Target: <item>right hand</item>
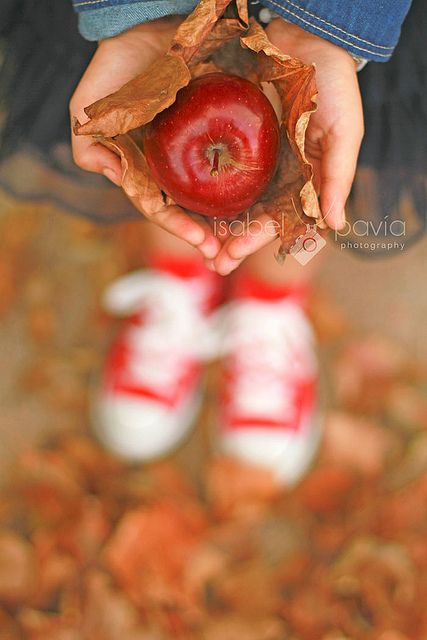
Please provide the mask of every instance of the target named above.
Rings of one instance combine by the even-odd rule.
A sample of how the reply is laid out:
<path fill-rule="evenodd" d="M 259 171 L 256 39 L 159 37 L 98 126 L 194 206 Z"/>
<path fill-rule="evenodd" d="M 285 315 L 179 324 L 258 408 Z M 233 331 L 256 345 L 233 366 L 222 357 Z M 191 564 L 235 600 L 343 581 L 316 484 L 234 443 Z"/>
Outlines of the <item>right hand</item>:
<path fill-rule="evenodd" d="M 72 118 L 77 117 L 82 124 L 88 120 L 83 108 L 99 99 L 116 91 L 127 82 L 147 69 L 152 62 L 166 51 L 177 28 L 183 18 L 178 15 L 138 25 L 129 30 L 118 35 L 101 41 L 96 52 L 78 85 L 70 102 L 70 113 Z M 199 249 L 206 259 L 214 259 L 222 246 L 215 236 L 209 224 L 199 217 L 193 218 L 178 206 L 166 206 L 159 212 L 150 216 L 145 215 L 150 221 Z M 118 186 L 121 186 L 121 162 L 117 155 L 100 144 L 94 142 L 90 136 L 75 136 L 72 132 L 72 150 L 75 163 L 84 170 L 102 174 Z M 138 208 L 137 199 L 132 199 L 133 204 Z"/>
<path fill-rule="evenodd" d="M 345 206 L 355 174 L 358 155 L 363 135 L 363 113 L 355 62 L 346 50 L 326 40 L 280 18 L 274 18 L 267 27 L 266 32 L 271 42 L 285 53 L 300 59 L 307 64 L 316 63 L 316 80 L 318 91 L 318 109 L 311 116 L 307 130 L 305 141 L 306 155 L 314 170 L 314 183 L 319 193 L 322 216 L 327 225 L 334 230 L 342 229 L 345 224 Z M 250 230 L 238 236 L 228 238 L 212 265 L 220 274 L 225 275 L 236 269 L 245 258 L 272 242 L 271 227 L 267 227 L 270 217 L 265 213 L 258 219 L 265 227 L 265 232 L 251 235 Z"/>

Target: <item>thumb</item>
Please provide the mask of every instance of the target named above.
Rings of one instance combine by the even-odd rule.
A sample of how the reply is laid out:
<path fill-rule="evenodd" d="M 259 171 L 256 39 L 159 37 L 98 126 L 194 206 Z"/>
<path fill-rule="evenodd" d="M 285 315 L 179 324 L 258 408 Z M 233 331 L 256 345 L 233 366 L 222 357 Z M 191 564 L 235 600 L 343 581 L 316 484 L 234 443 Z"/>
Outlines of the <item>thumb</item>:
<path fill-rule="evenodd" d="M 339 133 L 334 132 L 329 135 L 322 157 L 320 171 L 321 175 L 320 188 L 320 204 L 323 218 L 331 229 L 341 229 L 345 223 L 345 214 L 344 209 L 354 179 L 359 151 L 363 135 L 363 128 L 362 123 L 360 127 L 351 127 Z"/>
<path fill-rule="evenodd" d="M 115 184 L 121 187 L 121 162 L 117 155 L 99 143 L 94 143 L 90 137 L 84 136 L 76 136 L 73 132 L 72 137 L 72 143 L 73 157 L 76 164 L 83 170 L 102 174 Z"/>

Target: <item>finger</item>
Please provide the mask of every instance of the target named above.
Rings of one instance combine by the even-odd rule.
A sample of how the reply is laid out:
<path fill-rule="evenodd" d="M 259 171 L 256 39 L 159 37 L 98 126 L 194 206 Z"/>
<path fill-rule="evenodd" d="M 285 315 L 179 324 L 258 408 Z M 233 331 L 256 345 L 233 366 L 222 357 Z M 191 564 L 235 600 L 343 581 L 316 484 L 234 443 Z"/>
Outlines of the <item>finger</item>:
<path fill-rule="evenodd" d="M 167 231 L 190 244 L 201 251 L 202 255 L 207 258 L 211 257 L 209 250 L 206 252 L 208 235 L 206 229 L 198 222 L 194 220 L 184 211 L 178 207 L 174 206 L 170 206 L 152 216 L 151 220 Z"/>
<path fill-rule="evenodd" d="M 230 224 L 233 223 L 234 219 L 238 219 L 238 215 L 233 218 L 229 218 L 221 216 L 214 216 L 212 217 L 207 217 L 206 221 L 209 225 L 214 235 L 219 241 L 221 245 L 224 245 L 227 240 L 230 236 Z"/>
<path fill-rule="evenodd" d="M 278 223 L 271 218 L 268 214 L 262 214 L 256 218 L 249 220 L 245 227 L 239 235 L 232 235 L 232 230 L 229 238 L 220 252 L 214 262 L 217 272 L 223 275 L 227 275 L 239 266 L 244 259 L 272 242 L 278 237 Z"/>
<path fill-rule="evenodd" d="M 92 139 L 84 137 L 79 137 L 72 134 L 72 150 L 74 161 L 78 167 L 86 171 L 98 173 L 102 174 L 116 185 L 121 187 L 121 177 L 122 173 L 121 166 L 121 162 L 117 155 L 98 143 L 94 143 Z"/>
<path fill-rule="evenodd" d="M 207 260 L 213 260 L 218 254 L 222 247 L 220 239 L 215 236 L 209 222 L 202 219 L 198 219 L 197 223 L 201 225 L 205 232 L 205 238 L 203 242 L 197 247 L 202 253 Z"/>
<path fill-rule="evenodd" d="M 216 269 L 214 260 L 209 259 L 205 259 L 205 265 L 207 269 L 213 272 L 216 272 Z"/>
<path fill-rule="evenodd" d="M 320 204 L 323 218 L 331 229 L 341 229 L 345 223 L 345 205 L 351 189 L 356 169 L 358 155 L 363 134 L 363 129 L 356 126 L 344 132 L 331 134 L 327 139 L 325 149 L 322 156 L 321 165 Z"/>
<path fill-rule="evenodd" d="M 151 216 L 146 216 L 149 220 L 179 238 L 187 242 L 191 245 L 200 250 L 203 256 L 209 260 L 216 256 L 220 249 L 220 244 L 217 238 L 214 237 L 208 224 L 192 218 L 182 209 L 176 206 L 169 206 Z M 134 205 L 143 213 L 144 212 L 137 198 L 131 198 Z"/>
<path fill-rule="evenodd" d="M 72 123 L 76 117 L 82 124 L 88 120 L 84 108 L 106 95 L 111 93 L 118 89 L 129 80 L 143 71 L 152 61 L 154 54 L 146 47 L 139 56 L 131 54 L 118 46 L 116 51 L 107 51 L 101 44 L 91 61 L 70 101 L 70 114 Z M 90 172 L 101 173 L 117 185 L 121 186 L 121 162 L 117 155 L 98 143 L 94 143 L 92 138 L 87 136 L 75 136 L 72 130 L 71 135 L 72 150 L 74 161 L 80 168 Z"/>

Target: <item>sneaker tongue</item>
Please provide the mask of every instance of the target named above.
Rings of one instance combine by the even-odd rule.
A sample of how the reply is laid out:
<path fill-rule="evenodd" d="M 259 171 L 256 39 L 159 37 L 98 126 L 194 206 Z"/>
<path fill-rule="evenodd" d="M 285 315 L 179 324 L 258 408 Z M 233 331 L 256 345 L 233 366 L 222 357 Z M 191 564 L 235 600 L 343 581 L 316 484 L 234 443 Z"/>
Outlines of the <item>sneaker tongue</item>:
<path fill-rule="evenodd" d="M 232 298 L 237 299 L 254 299 L 266 301 L 276 301 L 287 298 L 291 299 L 302 306 L 305 306 L 308 298 L 309 288 L 306 283 L 273 283 L 262 280 L 251 274 L 245 273 L 243 274 L 238 274 L 233 280 L 231 291 Z"/>
<path fill-rule="evenodd" d="M 222 288 L 223 280 L 219 275 L 208 270 L 204 264 L 203 260 L 197 255 L 183 255 L 157 254 L 150 258 L 148 267 L 154 270 L 171 275 L 187 281 L 192 280 L 197 291 L 201 306 L 203 312 L 208 312 L 215 308 L 221 302 L 222 296 Z"/>
<path fill-rule="evenodd" d="M 196 255 L 183 255 L 157 254 L 149 259 L 148 267 L 152 269 L 170 274 L 185 279 L 189 279 L 202 277 L 210 273 L 206 268 L 201 258 Z"/>

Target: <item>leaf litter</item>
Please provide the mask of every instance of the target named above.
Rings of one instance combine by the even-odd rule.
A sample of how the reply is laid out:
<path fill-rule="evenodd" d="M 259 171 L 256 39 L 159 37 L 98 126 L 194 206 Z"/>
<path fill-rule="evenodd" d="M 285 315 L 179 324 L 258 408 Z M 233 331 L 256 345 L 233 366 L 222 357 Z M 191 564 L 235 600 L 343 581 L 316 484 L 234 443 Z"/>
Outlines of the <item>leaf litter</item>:
<path fill-rule="evenodd" d="M 161 640 L 171 638 L 221 640 L 299 640 L 347 638 L 356 640 L 423 639 L 427 636 L 427 612 L 422 604 L 427 596 L 427 472 L 424 423 L 410 433 L 389 421 L 388 403 L 391 389 L 404 385 L 416 391 L 417 381 L 404 358 L 395 359 L 391 367 L 384 370 L 384 343 L 381 339 L 369 375 L 387 383 L 378 385 L 376 398 L 358 411 L 354 392 L 345 395 L 339 386 L 326 422 L 323 445 L 315 466 L 296 488 L 279 489 L 269 474 L 220 456 L 211 456 L 197 484 L 189 480 L 182 466 L 173 458 L 143 466 L 128 466 L 112 457 L 84 434 L 64 434 L 48 446 L 31 449 L 21 456 L 2 509 L 0 537 L 0 620 L 6 639 L 90 640 Z M 337 362 L 350 358 L 359 376 L 365 368 L 365 339 L 356 337 L 336 355 Z"/>
<path fill-rule="evenodd" d="M 347 319 L 317 292 L 314 317 L 320 317 L 319 335 L 322 349 L 329 351 L 330 388 L 323 443 L 314 467 L 297 487 L 279 490 L 268 473 L 209 453 L 196 478 L 187 471 L 192 464 L 191 449 L 152 465 L 126 465 L 106 452 L 79 426 L 86 422 L 86 405 L 78 400 L 102 348 L 99 336 L 105 333 L 106 319 L 94 309 L 66 348 L 53 333 L 53 350 L 24 322 L 23 327 L 33 341 L 31 354 L 48 370 L 60 358 L 81 382 L 57 400 L 62 368 L 51 378 L 22 376 L 22 399 L 38 394 L 61 423 L 61 402 L 74 429 L 52 436 L 44 445 L 29 447 L 16 462 L 0 501 L 0 640 L 180 640 L 425 640 L 427 633 L 427 520 L 426 369 L 397 345 L 375 335 L 358 335 Z M 52 298 L 64 275 L 62 268 L 39 273 L 35 284 L 31 244 L 38 242 L 36 228 L 14 248 L 23 302 L 9 301 L 7 312 L 26 314 L 31 302 L 53 310 L 55 327 L 63 322 L 60 305 L 52 306 Z M 140 246 L 135 240 L 135 225 L 113 232 L 108 250 L 102 231 L 90 240 L 97 248 L 86 279 L 94 296 L 114 274 L 104 268 L 119 257 L 123 270 L 139 261 Z M 87 242 L 84 222 L 55 222 L 68 226 L 70 245 Z M 11 229 L 25 227 L 27 212 L 0 222 L 4 238 L 13 237 Z M 88 270 L 86 256 L 81 271 L 73 264 L 77 279 Z"/>

